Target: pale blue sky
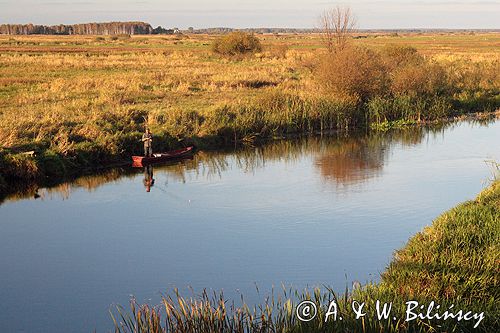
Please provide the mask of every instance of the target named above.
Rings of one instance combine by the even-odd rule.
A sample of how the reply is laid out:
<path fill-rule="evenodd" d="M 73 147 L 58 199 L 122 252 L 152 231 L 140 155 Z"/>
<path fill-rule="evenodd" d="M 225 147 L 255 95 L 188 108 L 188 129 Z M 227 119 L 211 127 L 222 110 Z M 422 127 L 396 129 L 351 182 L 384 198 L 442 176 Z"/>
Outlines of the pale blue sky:
<path fill-rule="evenodd" d="M 308 28 L 317 26 L 318 17 L 323 10 L 338 4 L 350 6 L 357 15 L 360 28 L 500 28 L 500 0 L 421 0 L 417 1 L 373 0 L 356 0 L 339 2 L 323 0 L 182 0 L 175 1 L 147 0 L 132 1 L 102 0 L 0 0 L 0 23 L 23 23 L 48 24 L 138 20 L 148 22 L 155 26 L 186 28 L 192 26 L 196 28 L 211 27 L 301 27 Z"/>

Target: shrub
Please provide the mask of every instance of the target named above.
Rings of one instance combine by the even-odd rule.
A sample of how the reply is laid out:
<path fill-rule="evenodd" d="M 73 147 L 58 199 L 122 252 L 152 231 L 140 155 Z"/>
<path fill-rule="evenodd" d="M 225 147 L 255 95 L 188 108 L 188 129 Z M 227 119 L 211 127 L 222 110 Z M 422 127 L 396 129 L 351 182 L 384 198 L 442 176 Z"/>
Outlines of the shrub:
<path fill-rule="evenodd" d="M 55 151 L 50 149 L 46 151 L 40 156 L 39 161 L 39 165 L 41 170 L 43 170 L 43 175 L 47 177 L 59 177 L 67 175 L 67 170 L 64 158 L 59 154 Z"/>
<path fill-rule="evenodd" d="M 343 50 L 325 55 L 321 60 L 315 71 L 315 76 L 322 89 L 327 93 L 341 99 L 348 100 L 366 101 L 371 97 L 384 94 L 388 83 L 388 78 L 379 54 L 369 49 L 361 47 L 348 47 Z"/>
<path fill-rule="evenodd" d="M 439 94 L 445 91 L 447 86 L 446 74 L 442 67 L 436 64 L 422 63 L 411 63 L 406 65 L 402 65 L 394 69 L 391 73 L 391 92 L 396 95 L 403 94 L 414 96 Z"/>
<path fill-rule="evenodd" d="M 447 116 L 451 113 L 452 109 L 452 105 L 447 97 L 439 96 L 435 96 L 429 100 L 428 104 L 428 108 L 426 111 L 425 119 L 429 120 L 433 120 L 443 118 Z"/>
<path fill-rule="evenodd" d="M 425 108 L 425 101 L 405 95 L 400 95 L 395 97 L 375 97 L 366 104 L 368 114 L 370 121 L 379 124 L 384 122 L 388 122 L 400 119 L 411 120 L 420 120 L 421 114 Z"/>
<path fill-rule="evenodd" d="M 384 47 L 381 51 L 381 56 L 386 67 L 390 71 L 402 66 L 422 64 L 425 60 L 418 52 L 415 48 L 408 46 L 398 46 L 391 45 Z"/>
<path fill-rule="evenodd" d="M 2 170 L 2 175 L 6 180 L 13 179 L 31 180 L 37 178 L 39 175 L 39 169 L 36 162 L 32 157 L 22 154 L 10 154 L 6 155 L 0 155 L 0 170 Z"/>
<path fill-rule="evenodd" d="M 247 54 L 256 52 L 260 52 L 262 48 L 260 41 L 252 34 L 241 32 L 234 32 L 227 35 L 221 37 L 215 40 L 212 46 L 213 52 L 219 54 L 226 56 L 235 56 Z"/>

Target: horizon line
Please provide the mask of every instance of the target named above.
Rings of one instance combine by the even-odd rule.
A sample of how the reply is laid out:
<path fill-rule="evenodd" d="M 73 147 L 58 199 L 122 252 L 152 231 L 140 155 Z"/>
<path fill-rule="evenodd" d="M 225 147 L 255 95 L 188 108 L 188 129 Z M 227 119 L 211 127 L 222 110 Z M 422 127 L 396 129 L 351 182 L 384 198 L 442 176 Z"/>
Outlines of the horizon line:
<path fill-rule="evenodd" d="M 408 27 L 406 28 L 359 28 L 355 31 L 409 31 L 414 30 L 431 31 L 435 30 L 448 31 L 483 31 L 500 32 L 500 28 L 475 28 L 469 27 L 465 28 L 433 27 Z M 246 27 L 216 26 L 206 27 L 194 28 L 194 31 L 216 29 L 241 30 L 275 29 L 304 30 L 321 30 L 320 28 L 314 27 L 294 27 L 278 26 L 274 27 L 268 26 Z M 0 25 L 24 25 L 47 26 L 59 26 L 63 25 L 66 26 L 86 24 L 98 24 L 121 23 L 141 23 L 148 24 L 152 27 L 155 26 L 146 21 L 136 20 L 132 20 L 130 21 L 110 21 L 88 22 L 69 23 L 47 24 L 41 24 L 29 22 L 27 23 L 0 23 Z M 164 27 L 160 25 L 158 26 L 167 29 L 178 29 L 181 31 L 188 31 L 189 28 L 185 29 L 174 27 Z"/>

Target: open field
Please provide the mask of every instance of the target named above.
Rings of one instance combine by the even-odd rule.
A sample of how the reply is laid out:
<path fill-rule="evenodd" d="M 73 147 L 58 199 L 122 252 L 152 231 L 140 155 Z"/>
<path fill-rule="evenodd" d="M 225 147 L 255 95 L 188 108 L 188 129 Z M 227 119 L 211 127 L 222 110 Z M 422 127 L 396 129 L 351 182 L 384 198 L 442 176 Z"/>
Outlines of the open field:
<path fill-rule="evenodd" d="M 239 59 L 224 58 L 210 52 L 215 35 L 117 36 L 0 36 L 0 139 L 4 148 L 0 155 L 3 178 L 25 179 L 63 174 L 73 169 L 107 161 L 116 161 L 141 150 L 140 133 L 147 123 L 155 135 L 155 150 L 161 150 L 180 145 L 181 141 L 201 144 L 220 145 L 288 134 L 359 127 L 368 120 L 372 122 L 432 120 L 465 112 L 495 110 L 499 104 L 499 90 L 500 33 L 387 34 L 383 35 L 370 33 L 353 38 L 353 45 L 365 46 L 378 52 L 389 45 L 414 46 L 427 62 L 440 64 L 446 73 L 446 89 L 433 90 L 424 97 L 407 97 L 404 93 L 388 97 L 378 92 L 377 98 L 364 101 L 338 98 L 322 90 L 323 83 L 318 81 L 318 65 L 325 52 L 320 35 L 258 35 L 263 47 L 261 52 Z M 16 153 L 33 150 L 38 153 L 37 159 Z M 392 109 L 402 109 L 393 115 Z"/>

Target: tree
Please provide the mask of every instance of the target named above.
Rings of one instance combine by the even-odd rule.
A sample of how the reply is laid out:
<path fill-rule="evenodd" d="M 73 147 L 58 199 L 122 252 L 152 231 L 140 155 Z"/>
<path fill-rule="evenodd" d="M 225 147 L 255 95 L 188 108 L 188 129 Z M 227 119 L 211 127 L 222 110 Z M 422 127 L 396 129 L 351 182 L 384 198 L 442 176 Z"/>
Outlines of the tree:
<path fill-rule="evenodd" d="M 329 52 L 335 52 L 344 49 L 348 42 L 349 37 L 356 29 L 356 19 L 350 8 L 338 6 L 332 9 L 326 10 L 320 17 L 320 27 L 322 31 L 324 41 Z"/>

